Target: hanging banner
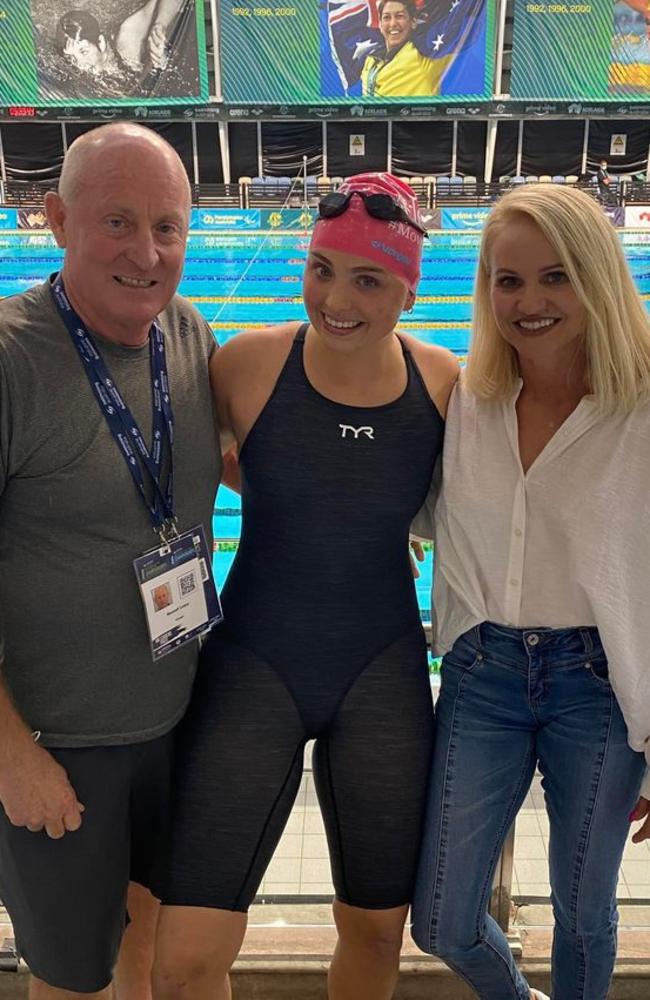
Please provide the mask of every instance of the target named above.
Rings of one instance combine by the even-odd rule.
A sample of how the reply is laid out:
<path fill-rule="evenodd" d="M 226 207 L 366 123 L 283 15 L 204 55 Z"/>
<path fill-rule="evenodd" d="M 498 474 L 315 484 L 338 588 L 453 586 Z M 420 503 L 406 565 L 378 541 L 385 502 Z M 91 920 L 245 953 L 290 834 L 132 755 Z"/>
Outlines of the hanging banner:
<path fill-rule="evenodd" d="M 0 229 L 10 229 L 15 230 L 17 227 L 17 211 L 11 208 L 5 209 L 0 209 Z"/>
<path fill-rule="evenodd" d="M 427 103 L 451 100 L 474 101 L 491 96 L 493 71 L 496 0 L 321 0 L 297 0 L 293 6 L 279 7 L 250 6 L 223 0 L 220 5 L 222 83 L 225 101 L 237 103 L 365 103 L 416 99 Z"/>
<path fill-rule="evenodd" d="M 650 205 L 628 205 L 625 211 L 625 224 L 626 228 L 644 229 L 650 229 Z"/>
<path fill-rule="evenodd" d="M 307 209 L 288 209 L 268 210 L 252 209 L 236 210 L 215 208 L 207 210 L 201 209 L 192 209 L 190 227 L 193 231 L 216 231 L 220 232 L 282 230 L 296 229 L 302 231 L 310 229 L 315 219 L 315 213 Z"/>
<path fill-rule="evenodd" d="M 440 225 L 443 230 L 481 230 L 490 210 L 488 207 L 482 208 L 457 208 L 443 207 L 441 210 L 441 220 Z"/>
<path fill-rule="evenodd" d="M 640 0 L 594 0 L 584 3 L 532 3 L 527 0 L 514 0 L 511 91 L 513 98 L 552 100 L 557 99 L 580 101 L 648 101 L 650 97 L 650 45 L 646 21 L 648 6 Z"/>
<path fill-rule="evenodd" d="M 203 0 L 67 0 L 66 4 L 51 0 L 12 0 L 0 13 L 0 103 L 27 109 L 51 105 L 83 106 L 94 105 L 138 105 L 191 103 L 208 98 Z"/>
<path fill-rule="evenodd" d="M 612 134 L 610 141 L 610 156 L 625 156 L 627 149 L 627 134 Z"/>
<path fill-rule="evenodd" d="M 17 214 L 18 218 L 18 226 L 22 229 L 27 229 L 40 230 L 49 228 L 48 221 L 46 216 L 44 210 L 37 207 L 27 208 L 19 209 Z"/>
<path fill-rule="evenodd" d="M 312 212 L 308 209 L 289 209 L 280 211 L 266 210 L 262 210 L 262 230 L 294 230 L 305 231 L 311 228 L 315 220 L 315 212 Z"/>
<path fill-rule="evenodd" d="M 190 228 L 194 230 L 259 230 L 261 226 L 261 214 L 259 209 L 241 210 L 219 209 L 193 209 L 191 215 Z"/>
<path fill-rule="evenodd" d="M 0 106 L 0 121 L 26 121 L 101 122 L 124 119 L 145 122 L 193 121 L 214 123 L 223 121 L 242 122 L 352 121 L 362 128 L 365 121 L 386 121 L 390 118 L 413 121 L 446 120 L 476 121 L 489 119 L 508 120 L 520 118 L 548 119 L 561 117 L 568 118 L 619 119 L 623 128 L 626 119 L 650 116 L 650 92 L 645 103 L 561 101 L 537 101 L 505 99 L 472 103 L 413 103 L 409 102 L 336 104 L 253 104 L 249 105 L 209 104 L 139 104 L 135 107 L 126 102 L 122 105 L 100 103 L 92 107 L 57 105 L 35 107 L 31 105 Z"/>

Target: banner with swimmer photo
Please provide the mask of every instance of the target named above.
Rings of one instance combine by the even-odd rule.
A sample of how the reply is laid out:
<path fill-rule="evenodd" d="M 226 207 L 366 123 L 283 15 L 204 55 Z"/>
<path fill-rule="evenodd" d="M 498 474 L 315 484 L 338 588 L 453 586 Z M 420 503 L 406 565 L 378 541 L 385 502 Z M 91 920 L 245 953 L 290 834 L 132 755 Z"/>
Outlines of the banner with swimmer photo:
<path fill-rule="evenodd" d="M 203 0 L 65 0 L 10 0 L 3 5 L 0 0 L 0 105 L 41 107 L 51 105 L 80 106 L 182 104 L 208 100 L 208 87 Z"/>
<path fill-rule="evenodd" d="M 527 0 L 515 0 L 513 36 L 511 91 L 512 98 L 542 100 L 647 102 L 650 98 L 650 10 L 647 0 L 592 0 L 588 2 L 532 3 Z"/>
<path fill-rule="evenodd" d="M 220 23 L 223 91 L 226 102 L 257 104 L 357 104 L 398 101 L 421 102 L 477 101 L 492 94 L 496 0 L 295 0 L 288 6 L 260 7 L 224 0 L 220 4 Z"/>

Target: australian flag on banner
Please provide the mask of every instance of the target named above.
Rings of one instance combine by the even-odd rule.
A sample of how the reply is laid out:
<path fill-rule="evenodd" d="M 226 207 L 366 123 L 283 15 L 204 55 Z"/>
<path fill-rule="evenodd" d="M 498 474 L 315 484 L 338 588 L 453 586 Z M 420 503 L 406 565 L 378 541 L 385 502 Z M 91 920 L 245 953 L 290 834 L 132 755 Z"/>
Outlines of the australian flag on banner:
<path fill-rule="evenodd" d="M 422 54 L 430 58 L 445 58 L 448 66 L 442 79 L 439 94 L 448 96 L 468 94 L 479 95 L 485 90 L 486 38 L 486 9 L 488 0 L 416 0 L 416 25 L 409 39 Z M 332 58 L 336 66 L 344 91 L 348 92 L 358 83 L 365 60 L 370 55 L 381 55 L 384 51 L 384 41 L 379 30 L 378 0 L 327 0 L 328 31 Z M 455 62 L 462 58 L 463 73 L 455 71 Z"/>

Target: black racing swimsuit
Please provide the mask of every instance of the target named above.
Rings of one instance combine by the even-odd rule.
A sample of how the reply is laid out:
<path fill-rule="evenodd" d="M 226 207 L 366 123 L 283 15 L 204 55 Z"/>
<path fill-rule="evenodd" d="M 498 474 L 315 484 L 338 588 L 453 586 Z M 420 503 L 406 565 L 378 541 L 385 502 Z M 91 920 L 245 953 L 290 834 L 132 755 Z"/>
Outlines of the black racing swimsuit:
<path fill-rule="evenodd" d="M 327 831 L 337 898 L 364 908 L 388 908 L 410 902 L 422 821 L 432 735 L 432 711 L 426 652 L 408 554 L 409 525 L 426 497 L 443 440 L 444 424 L 404 343 L 407 386 L 399 399 L 378 407 L 357 407 L 328 400 L 310 385 L 302 363 L 306 323 L 299 331 L 271 395 L 241 449 L 243 535 L 222 596 L 226 623 L 214 630 L 202 651 L 198 677 L 179 745 L 179 808 L 166 903 L 246 910 L 253 899 L 289 815 L 300 783 L 305 741 L 315 738 L 314 779 Z"/>

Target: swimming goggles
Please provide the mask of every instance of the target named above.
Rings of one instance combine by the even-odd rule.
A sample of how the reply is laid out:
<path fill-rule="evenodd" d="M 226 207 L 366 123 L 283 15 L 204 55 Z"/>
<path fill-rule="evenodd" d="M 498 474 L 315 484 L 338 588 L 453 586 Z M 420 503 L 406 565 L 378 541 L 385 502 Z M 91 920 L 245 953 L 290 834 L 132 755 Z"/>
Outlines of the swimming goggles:
<path fill-rule="evenodd" d="M 372 217 L 384 221 L 399 221 L 409 225 L 428 239 L 428 233 L 424 228 L 410 218 L 404 210 L 390 195 L 382 193 L 367 193 L 353 190 L 347 193 L 337 192 L 332 192 L 324 196 L 318 204 L 318 210 L 319 218 L 327 220 L 340 216 L 348 209 L 353 195 L 357 195 L 363 200 L 366 211 Z"/>

